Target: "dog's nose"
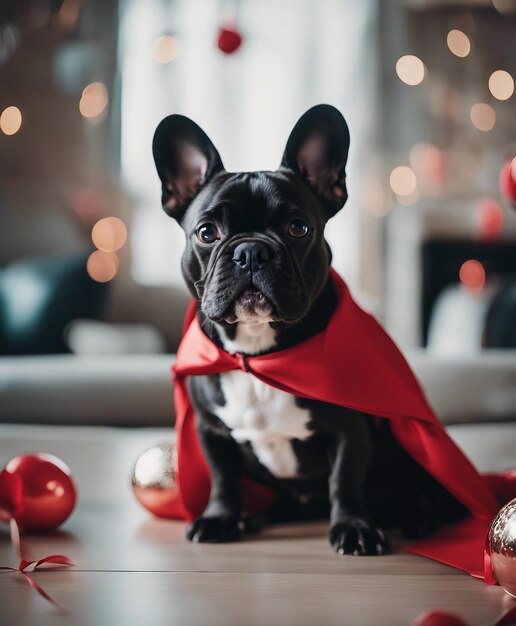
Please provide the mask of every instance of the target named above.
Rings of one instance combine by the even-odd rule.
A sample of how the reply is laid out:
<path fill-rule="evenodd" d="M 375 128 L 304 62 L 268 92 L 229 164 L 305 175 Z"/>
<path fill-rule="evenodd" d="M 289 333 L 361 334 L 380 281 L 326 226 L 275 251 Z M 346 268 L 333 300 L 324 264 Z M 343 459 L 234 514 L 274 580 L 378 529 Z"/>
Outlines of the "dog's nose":
<path fill-rule="evenodd" d="M 270 261 L 270 253 L 266 245 L 258 241 L 239 243 L 235 249 L 233 255 L 233 261 L 243 269 L 255 272 L 263 268 Z"/>

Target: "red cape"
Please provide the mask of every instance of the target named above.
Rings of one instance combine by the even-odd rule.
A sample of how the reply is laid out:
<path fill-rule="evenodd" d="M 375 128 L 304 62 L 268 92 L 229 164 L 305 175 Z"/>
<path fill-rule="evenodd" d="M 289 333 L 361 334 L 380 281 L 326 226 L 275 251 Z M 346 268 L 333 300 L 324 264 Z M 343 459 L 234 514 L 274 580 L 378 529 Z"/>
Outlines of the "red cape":
<path fill-rule="evenodd" d="M 213 343 L 200 328 L 193 302 L 186 315 L 183 338 L 179 347 L 174 367 L 179 497 L 162 512 L 163 516 L 190 520 L 201 515 L 207 504 L 210 491 L 210 474 L 197 436 L 194 413 L 187 393 L 186 380 L 188 376 L 213 374 L 238 369 L 246 371 L 272 386 L 298 396 L 336 404 L 389 419 L 392 432 L 408 453 L 472 512 L 471 517 L 429 539 L 412 545 L 409 550 L 462 569 L 490 583 L 494 582 L 489 564 L 484 565 L 484 541 L 490 522 L 500 507 L 493 486 L 503 486 L 503 495 L 516 495 L 516 475 L 512 474 L 512 483 L 507 488 L 509 477 L 488 482 L 480 475 L 448 435 L 430 407 L 413 373 L 397 347 L 375 319 L 354 302 L 346 285 L 332 268 L 331 277 L 338 295 L 338 305 L 326 329 L 304 342 L 291 348 L 265 355 L 244 357 L 240 354 L 229 354 Z M 245 479 L 244 506 L 247 512 L 254 513 L 267 510 L 276 497 L 273 490 Z"/>

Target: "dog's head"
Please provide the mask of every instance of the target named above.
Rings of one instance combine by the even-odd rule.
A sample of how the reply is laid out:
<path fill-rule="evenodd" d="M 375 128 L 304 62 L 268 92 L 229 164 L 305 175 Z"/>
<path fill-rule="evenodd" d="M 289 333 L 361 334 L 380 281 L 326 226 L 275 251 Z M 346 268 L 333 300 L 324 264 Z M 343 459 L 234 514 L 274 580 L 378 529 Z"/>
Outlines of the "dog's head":
<path fill-rule="evenodd" d="M 290 134 L 280 166 L 276 171 L 233 173 L 227 172 L 214 145 L 200 127 L 184 116 L 172 115 L 164 119 L 156 129 L 153 142 L 153 154 L 162 185 L 162 204 L 165 211 L 179 222 L 186 234 L 186 245 L 182 259 L 182 272 L 191 292 L 200 302 L 204 314 L 214 322 L 295 322 L 303 318 L 324 285 L 323 279 L 331 260 L 331 254 L 324 237 L 325 224 L 347 201 L 345 170 L 349 145 L 349 128 L 339 111 L 327 104 L 310 108 L 299 120 Z"/>

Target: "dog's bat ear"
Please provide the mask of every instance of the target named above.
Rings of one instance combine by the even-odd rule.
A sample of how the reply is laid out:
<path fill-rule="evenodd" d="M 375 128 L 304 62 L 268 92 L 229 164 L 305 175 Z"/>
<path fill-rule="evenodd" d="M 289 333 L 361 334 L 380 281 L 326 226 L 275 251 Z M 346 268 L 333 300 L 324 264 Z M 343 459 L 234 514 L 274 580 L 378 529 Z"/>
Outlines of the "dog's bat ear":
<path fill-rule="evenodd" d="M 326 210 L 328 218 L 333 216 L 345 203 L 347 199 L 346 175 L 345 170 L 348 154 L 350 139 L 348 126 L 342 114 L 333 106 L 322 104 L 309 109 L 297 122 L 288 139 L 281 165 L 294 171 L 307 183 L 319 199 Z"/>
<path fill-rule="evenodd" d="M 180 222 L 186 210 L 201 188 L 213 175 L 224 169 L 219 153 L 207 135 L 195 122 L 184 116 L 175 114 L 162 119 L 155 132 L 152 147 L 155 164 L 162 184 L 162 206 L 166 213 Z"/>

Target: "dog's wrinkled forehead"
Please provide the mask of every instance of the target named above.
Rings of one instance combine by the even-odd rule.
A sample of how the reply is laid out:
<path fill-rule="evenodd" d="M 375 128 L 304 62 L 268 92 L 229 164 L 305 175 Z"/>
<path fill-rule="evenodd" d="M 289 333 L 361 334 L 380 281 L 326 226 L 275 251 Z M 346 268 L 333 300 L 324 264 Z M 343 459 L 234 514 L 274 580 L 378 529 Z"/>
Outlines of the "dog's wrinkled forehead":
<path fill-rule="evenodd" d="M 309 217 L 315 221 L 322 222 L 322 218 L 317 220 L 316 204 L 312 195 L 306 193 L 306 189 L 295 175 L 287 171 L 258 171 L 259 172 L 231 173 L 223 172 L 202 189 L 185 216 L 183 226 L 187 232 L 191 232 L 204 221 L 214 221 L 233 234 L 241 232 L 262 232 L 269 228 L 273 229 L 289 217 Z"/>

